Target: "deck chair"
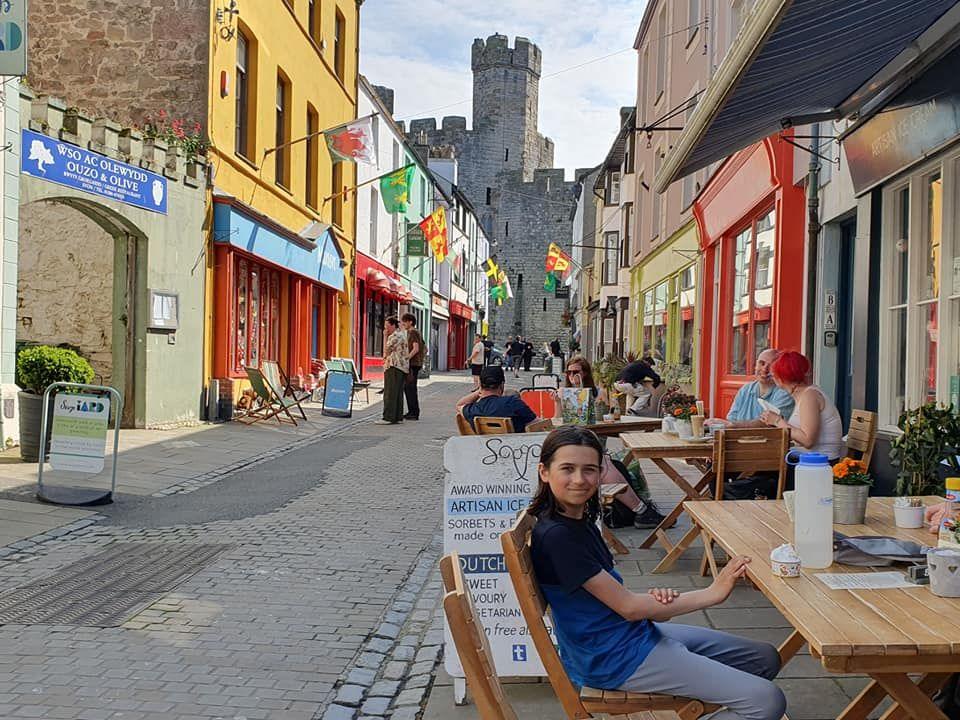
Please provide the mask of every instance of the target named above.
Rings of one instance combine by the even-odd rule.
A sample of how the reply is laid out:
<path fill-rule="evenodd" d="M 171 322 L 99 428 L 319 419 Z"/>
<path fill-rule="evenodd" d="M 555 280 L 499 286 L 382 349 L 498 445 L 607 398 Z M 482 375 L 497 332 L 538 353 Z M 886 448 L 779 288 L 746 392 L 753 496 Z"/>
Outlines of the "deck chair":
<path fill-rule="evenodd" d="M 735 428 L 731 429 L 720 429 L 715 432 L 713 466 L 715 474 L 714 500 L 723 500 L 725 480 L 732 475 L 747 475 L 759 472 L 777 472 L 777 486 L 775 499 L 782 499 L 786 476 L 786 456 L 790 449 L 789 430 L 782 428 Z M 708 567 L 713 574 L 717 573 L 716 561 L 713 552 L 713 540 L 694 524 L 653 570 L 654 573 L 667 572 L 698 536 L 703 536 L 704 552 L 700 568 L 702 574 L 706 574 Z"/>
<path fill-rule="evenodd" d="M 547 418 L 545 419 L 540 419 L 527 424 L 525 428 L 525 433 L 542 432 L 549 431 L 555 428 L 551 419 Z"/>
<path fill-rule="evenodd" d="M 459 411 L 456 415 L 456 423 L 460 435 L 477 435 L 470 423 Z"/>
<path fill-rule="evenodd" d="M 519 395 L 522 401 L 536 414 L 539 419 L 548 419 L 556 416 L 558 407 L 555 390 L 538 388 L 525 388 L 520 390 Z"/>
<path fill-rule="evenodd" d="M 848 456 L 862 460 L 869 469 L 876 440 L 877 426 L 877 413 L 854 409 L 851 413 L 851 417 L 848 432 L 845 439 Z"/>
<path fill-rule="evenodd" d="M 359 376 L 356 366 L 351 358 L 331 358 L 325 362 L 328 371 L 348 373 L 352 375 L 353 379 L 353 386 L 352 390 L 355 397 L 362 390 L 365 394 L 365 401 L 369 404 L 369 390 L 371 383 L 369 380 L 362 380 Z"/>
<path fill-rule="evenodd" d="M 305 420 L 307 419 L 300 405 L 300 401 L 292 397 L 284 397 L 280 391 L 273 388 L 260 370 L 256 368 L 246 367 L 247 376 L 256 395 L 253 405 L 248 412 L 238 418 L 242 423 L 253 424 L 261 420 L 276 418 L 279 423 L 288 422 L 294 425 L 298 424 L 290 411 L 291 406 L 297 408 Z M 286 419 L 281 415 L 286 415 Z"/>
<path fill-rule="evenodd" d="M 302 402 L 308 399 L 312 396 L 311 392 L 295 388 L 291 383 L 289 378 L 276 361 L 265 361 L 261 361 L 261 369 L 264 376 L 270 383 L 274 387 L 278 389 L 285 397 L 293 397 Z"/>
<path fill-rule="evenodd" d="M 506 699 L 496 671 L 487 636 L 477 616 L 457 552 L 443 557 L 439 563 L 444 588 L 443 607 L 465 677 L 482 720 L 517 720 L 517 716 Z"/>
<path fill-rule="evenodd" d="M 477 435 L 489 435 L 510 434 L 514 433 L 513 424 L 511 418 L 493 417 L 474 417 L 473 424 Z"/>
<path fill-rule="evenodd" d="M 500 536 L 506 564 L 528 631 L 559 701 L 569 720 L 581 720 L 601 713 L 615 716 L 658 711 L 673 711 L 682 720 L 691 720 L 716 711 L 719 707 L 705 704 L 697 700 L 666 695 L 595 689 L 583 686 L 578 692 L 568 677 L 544 621 L 547 606 L 534 573 L 530 551 L 530 538 L 537 519 L 524 511 L 510 530 Z"/>

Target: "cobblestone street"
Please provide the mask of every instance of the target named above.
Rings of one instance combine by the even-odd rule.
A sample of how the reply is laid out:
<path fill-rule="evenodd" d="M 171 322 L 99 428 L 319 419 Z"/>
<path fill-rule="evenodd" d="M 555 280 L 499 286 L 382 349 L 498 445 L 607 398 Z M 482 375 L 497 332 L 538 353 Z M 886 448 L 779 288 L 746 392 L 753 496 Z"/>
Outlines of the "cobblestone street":
<path fill-rule="evenodd" d="M 6 589 L 20 587 L 120 543 L 168 543 L 173 553 L 183 544 L 218 543 L 229 547 L 210 564 L 119 627 L 100 628 L 69 625 L 6 625 L 0 628 L 0 718 L 36 718 L 154 720 L 214 718 L 291 720 L 334 719 L 371 715 L 414 718 L 432 678 L 442 641 L 435 611 L 439 588 L 430 582 L 438 556 L 439 501 L 442 489 L 442 443 L 448 433 L 451 401 L 463 391 L 462 384 L 436 384 L 425 390 L 423 420 L 389 429 L 373 425 L 377 411 L 344 432 L 228 476 L 190 493 L 111 506 L 98 522 L 7 556 L 0 565 L 0 584 Z M 291 497 L 291 488 L 308 489 Z"/>

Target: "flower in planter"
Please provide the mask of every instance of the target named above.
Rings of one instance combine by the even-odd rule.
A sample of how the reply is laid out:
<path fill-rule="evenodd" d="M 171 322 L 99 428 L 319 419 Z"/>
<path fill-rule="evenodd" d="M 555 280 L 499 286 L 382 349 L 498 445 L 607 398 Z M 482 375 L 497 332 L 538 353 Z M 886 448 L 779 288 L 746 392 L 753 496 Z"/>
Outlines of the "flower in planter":
<path fill-rule="evenodd" d="M 673 410 L 673 414 L 676 419 L 684 421 L 689 421 L 692 416 L 697 414 L 697 409 L 696 405 L 688 405 L 681 407 L 677 407 Z"/>
<path fill-rule="evenodd" d="M 864 462 L 850 457 L 846 457 L 833 466 L 834 483 L 844 485 L 873 485 L 873 480 Z"/>

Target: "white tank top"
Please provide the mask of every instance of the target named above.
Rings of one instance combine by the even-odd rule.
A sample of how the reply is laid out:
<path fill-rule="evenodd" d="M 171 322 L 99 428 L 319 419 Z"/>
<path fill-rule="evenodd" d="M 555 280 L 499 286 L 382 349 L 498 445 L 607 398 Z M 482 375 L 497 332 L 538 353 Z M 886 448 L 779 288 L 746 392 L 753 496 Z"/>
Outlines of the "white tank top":
<path fill-rule="evenodd" d="M 844 455 L 846 450 L 843 439 L 842 422 L 837 408 L 818 386 L 812 385 L 808 388 L 817 392 L 823 400 L 823 407 L 820 412 L 820 420 L 819 435 L 814 445 L 804 451 L 809 452 L 823 453 L 830 460 L 838 459 Z M 787 423 L 794 427 L 800 427 L 799 402 L 797 402 Z"/>

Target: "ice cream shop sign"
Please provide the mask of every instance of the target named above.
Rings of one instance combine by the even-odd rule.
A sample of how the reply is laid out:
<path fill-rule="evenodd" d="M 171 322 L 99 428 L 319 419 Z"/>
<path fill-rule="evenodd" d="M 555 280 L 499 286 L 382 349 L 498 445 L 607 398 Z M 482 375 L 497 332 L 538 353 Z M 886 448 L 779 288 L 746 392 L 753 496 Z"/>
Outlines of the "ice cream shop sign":
<path fill-rule="evenodd" d="M 167 214 L 167 179 L 160 175 L 130 164 L 27 130 L 22 130 L 21 170 L 23 174 L 96 195 L 149 211 L 163 214 Z"/>

